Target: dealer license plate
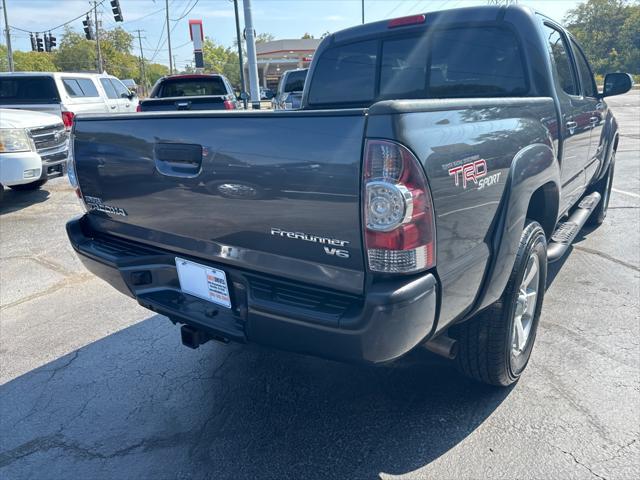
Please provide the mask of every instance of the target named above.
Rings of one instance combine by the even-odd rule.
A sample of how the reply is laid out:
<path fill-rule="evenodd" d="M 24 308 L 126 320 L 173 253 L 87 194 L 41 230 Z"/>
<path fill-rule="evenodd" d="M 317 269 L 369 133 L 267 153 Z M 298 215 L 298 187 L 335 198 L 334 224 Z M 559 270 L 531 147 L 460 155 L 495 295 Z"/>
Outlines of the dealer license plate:
<path fill-rule="evenodd" d="M 230 296 L 227 282 L 225 272 L 221 270 L 176 257 L 175 259 L 181 290 L 185 293 L 195 296 L 227 308 L 231 308 Z"/>

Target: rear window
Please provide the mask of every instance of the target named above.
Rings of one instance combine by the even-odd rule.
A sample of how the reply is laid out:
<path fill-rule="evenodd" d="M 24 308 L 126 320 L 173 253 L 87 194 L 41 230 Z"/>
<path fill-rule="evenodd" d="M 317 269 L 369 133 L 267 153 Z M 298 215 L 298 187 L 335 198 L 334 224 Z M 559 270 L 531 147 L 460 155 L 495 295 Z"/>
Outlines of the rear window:
<path fill-rule="evenodd" d="M 65 77 L 61 79 L 67 93 L 70 97 L 99 97 L 98 91 L 92 80 L 87 78 L 81 78 Z"/>
<path fill-rule="evenodd" d="M 166 97 L 196 96 L 225 95 L 228 93 L 223 80 L 221 77 L 211 77 L 209 78 L 173 79 L 168 79 L 163 81 L 160 88 L 157 96 L 161 98 Z"/>
<path fill-rule="evenodd" d="M 521 52 L 515 35 L 507 29 L 494 27 L 467 27 L 439 30 L 427 35 L 366 41 L 328 49 L 318 61 L 309 94 L 309 104 L 344 103 L 366 105 L 382 99 L 490 97 L 524 95 L 528 89 Z M 380 80 L 376 91 L 376 75 Z M 377 59 L 377 51 L 381 51 L 381 58 Z M 381 50 L 377 48 L 381 41 Z"/>
<path fill-rule="evenodd" d="M 285 92 L 292 92 L 301 91 L 304 89 L 304 85 L 307 73 L 307 69 L 303 71 L 293 71 L 287 75 L 286 79 L 286 83 L 283 90 Z"/>
<path fill-rule="evenodd" d="M 0 103 L 7 104 L 34 103 L 44 103 L 59 102 L 60 100 L 55 83 L 52 77 L 43 76 L 37 77 L 8 77 L 0 78 Z"/>

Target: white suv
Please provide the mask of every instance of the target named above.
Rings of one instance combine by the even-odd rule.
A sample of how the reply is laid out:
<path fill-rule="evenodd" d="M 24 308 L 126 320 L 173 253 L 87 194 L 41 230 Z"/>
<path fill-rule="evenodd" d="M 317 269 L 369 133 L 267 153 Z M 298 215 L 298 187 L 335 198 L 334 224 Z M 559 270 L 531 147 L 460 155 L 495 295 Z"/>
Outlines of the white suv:
<path fill-rule="evenodd" d="M 75 115 L 81 113 L 119 113 L 136 112 L 138 100 L 117 77 L 106 74 L 54 72 L 20 72 L 8 73 L 0 73 L 0 108 L 31 110 L 55 114 L 61 118 L 66 128 L 70 129 Z"/>

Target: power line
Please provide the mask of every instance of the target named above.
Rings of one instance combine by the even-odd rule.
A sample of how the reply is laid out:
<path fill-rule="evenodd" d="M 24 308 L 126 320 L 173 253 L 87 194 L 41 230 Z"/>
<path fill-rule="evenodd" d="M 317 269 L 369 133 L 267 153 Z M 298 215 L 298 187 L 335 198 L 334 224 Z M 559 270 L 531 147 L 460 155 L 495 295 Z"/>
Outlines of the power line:
<path fill-rule="evenodd" d="M 175 22 L 176 22 L 186 17 L 195 7 L 199 2 L 199 0 L 195 0 L 194 4 L 190 7 L 188 11 L 183 11 L 183 13 L 179 18 L 175 19 L 170 19 Z M 188 8 L 188 6 L 184 9 Z"/>
<path fill-rule="evenodd" d="M 45 29 L 40 31 L 28 30 L 24 29 L 11 25 L 8 28 L 28 33 L 44 33 L 56 30 L 69 24 L 93 12 L 94 8 L 93 7 L 88 10 L 74 18 L 68 21 L 54 27 Z M 107 0 L 101 0 L 94 6 L 96 7 L 100 6 Z"/>

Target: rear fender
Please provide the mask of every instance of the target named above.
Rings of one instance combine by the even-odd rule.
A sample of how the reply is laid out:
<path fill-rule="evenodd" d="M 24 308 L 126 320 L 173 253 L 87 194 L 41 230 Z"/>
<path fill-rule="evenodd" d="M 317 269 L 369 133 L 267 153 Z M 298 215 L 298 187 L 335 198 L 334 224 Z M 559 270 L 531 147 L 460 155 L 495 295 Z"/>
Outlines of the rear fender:
<path fill-rule="evenodd" d="M 518 152 L 511 165 L 507 187 L 497 219 L 492 242 L 492 258 L 487 272 L 483 290 L 480 294 L 475 307 L 467 317 L 488 306 L 500 298 L 506 286 L 514 264 L 529 205 L 534 192 L 546 184 L 552 184 L 555 188 L 555 201 L 558 206 L 558 193 L 560 189 L 560 170 L 553 151 L 548 144 L 537 143 L 528 146 Z M 554 221 L 557 220 L 557 208 Z"/>

